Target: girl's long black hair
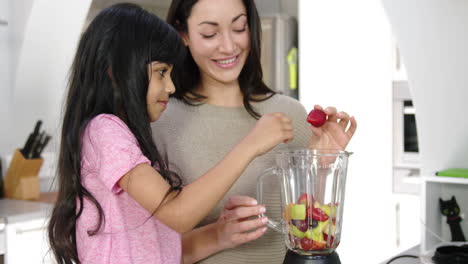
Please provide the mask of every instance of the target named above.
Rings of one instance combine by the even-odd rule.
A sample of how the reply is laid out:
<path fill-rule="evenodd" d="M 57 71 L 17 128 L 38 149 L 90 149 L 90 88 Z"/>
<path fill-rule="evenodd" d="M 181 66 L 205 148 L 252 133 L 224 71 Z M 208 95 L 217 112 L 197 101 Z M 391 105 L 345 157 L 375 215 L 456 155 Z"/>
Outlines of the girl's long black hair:
<path fill-rule="evenodd" d="M 57 171 L 58 177 L 58 199 L 53 209 L 48 228 L 49 242 L 57 263 L 80 263 L 76 246 L 76 221 L 82 213 L 84 199 L 90 200 L 96 207 L 99 213 L 99 217 L 95 230 L 88 230 L 88 235 L 95 235 L 103 225 L 104 213 L 99 203 L 81 183 L 81 137 L 89 121 L 99 114 L 107 113 L 120 117 L 128 126 L 136 138 L 143 153 L 159 171 L 171 186 L 171 191 L 178 191 L 181 187 L 181 178 L 169 170 L 166 162 L 159 153 L 153 140 L 149 116 L 147 112 L 146 98 L 149 83 L 148 66 L 150 62 L 157 61 L 176 65 L 186 50 L 177 32 L 163 20 L 134 4 L 123 3 L 112 6 L 101 11 L 91 23 L 81 37 L 70 73 L 67 96 L 64 109 L 59 158 Z"/>
<path fill-rule="evenodd" d="M 243 68 L 239 76 L 239 83 L 243 96 L 243 103 L 246 110 L 252 117 L 258 119 L 261 115 L 256 112 L 250 102 L 254 101 L 263 101 L 268 99 L 276 93 L 263 82 L 263 74 L 260 57 L 261 53 L 261 22 L 254 0 L 242 0 L 247 12 L 248 23 L 250 31 L 250 51 Z M 199 68 L 188 50 L 183 63 L 174 66 L 172 73 L 176 91 L 172 96 L 177 98 L 190 105 L 195 105 L 200 104 L 192 100 L 199 101 L 207 97 L 196 93 L 194 90 L 200 82 L 200 75 Z M 191 14 L 191 10 L 198 0 L 172 0 L 166 20 L 180 32 L 187 33 L 188 29 L 187 20 Z M 262 99 L 255 99 L 253 95 L 269 95 Z"/>

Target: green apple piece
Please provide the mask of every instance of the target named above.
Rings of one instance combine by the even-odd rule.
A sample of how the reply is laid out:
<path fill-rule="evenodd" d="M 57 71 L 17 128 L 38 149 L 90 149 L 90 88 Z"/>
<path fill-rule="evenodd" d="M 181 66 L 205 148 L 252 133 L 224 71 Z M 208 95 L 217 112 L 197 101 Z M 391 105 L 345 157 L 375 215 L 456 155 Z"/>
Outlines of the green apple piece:
<path fill-rule="evenodd" d="M 289 225 L 290 234 L 291 234 L 296 237 L 300 239 L 302 239 L 305 235 L 305 233 L 301 231 L 294 225 Z"/>
<path fill-rule="evenodd" d="M 305 220 L 306 218 L 306 205 L 304 204 L 294 204 L 291 208 L 291 218 L 295 220 Z"/>
<path fill-rule="evenodd" d="M 310 236 L 309 240 L 310 239 L 316 241 L 324 241 L 323 234 L 322 232 L 319 232 L 315 229 L 310 232 L 311 233 Z"/>
<path fill-rule="evenodd" d="M 328 229 L 330 229 L 329 223 L 327 220 L 328 224 L 327 222 L 326 226 L 324 226 L 323 233 L 334 236 L 336 229 L 336 228 L 335 224 L 331 223 L 331 230 Z M 331 233 L 332 234 L 329 234 L 329 230 Z"/>
<path fill-rule="evenodd" d="M 306 238 L 307 237 L 309 239 L 313 239 L 313 231 L 312 229 L 308 229 L 304 234 Z"/>
<path fill-rule="evenodd" d="M 334 205 L 333 210 L 330 205 L 323 205 L 319 208 L 321 208 L 321 210 L 325 212 L 329 217 L 334 218 L 336 217 L 336 211 L 337 207 L 335 206 Z"/>
<path fill-rule="evenodd" d="M 330 220 L 325 220 L 327 221 L 318 221 L 318 223 L 316 227 L 312 229 L 313 232 L 322 234 L 326 226 L 328 225 L 329 221 Z"/>

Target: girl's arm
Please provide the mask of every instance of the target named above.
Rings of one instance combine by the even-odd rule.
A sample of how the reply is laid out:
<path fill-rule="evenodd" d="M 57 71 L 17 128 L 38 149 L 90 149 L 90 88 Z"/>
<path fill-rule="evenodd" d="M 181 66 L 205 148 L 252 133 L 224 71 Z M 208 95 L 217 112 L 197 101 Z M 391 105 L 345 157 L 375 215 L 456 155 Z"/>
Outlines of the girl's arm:
<path fill-rule="evenodd" d="M 152 213 L 158 208 L 155 215 L 164 224 L 181 233 L 189 231 L 211 211 L 231 187 L 247 166 L 254 158 L 265 153 L 278 144 L 293 138 L 291 121 L 283 114 L 279 113 L 265 114 L 248 135 L 238 144 L 217 164 L 205 174 L 192 183 L 184 187 L 178 195 L 172 194 L 161 204 L 165 194 L 169 189 L 169 185 L 157 171 L 147 164 L 141 164 L 132 169 L 119 180 L 119 185 L 133 198 L 148 211 Z"/>
<path fill-rule="evenodd" d="M 189 264 L 197 262 L 213 254 L 225 249 L 234 247 L 239 245 L 259 238 L 265 233 L 266 227 L 263 227 L 268 219 L 264 218 L 256 218 L 249 220 L 245 219 L 265 212 L 265 207 L 262 205 L 256 205 L 256 200 L 246 196 L 232 196 L 224 206 L 223 210 L 217 222 L 193 230 L 183 234 L 182 244 L 183 264 Z M 257 229 L 254 231 L 250 230 Z"/>

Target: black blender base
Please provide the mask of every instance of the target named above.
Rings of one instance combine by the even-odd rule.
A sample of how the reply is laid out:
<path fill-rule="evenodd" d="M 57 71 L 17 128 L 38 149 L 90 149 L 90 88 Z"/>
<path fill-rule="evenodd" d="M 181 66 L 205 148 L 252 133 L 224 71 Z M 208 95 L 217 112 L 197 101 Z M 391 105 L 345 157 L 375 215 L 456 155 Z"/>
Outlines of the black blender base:
<path fill-rule="evenodd" d="M 292 251 L 288 250 L 285 257 L 283 264 L 341 264 L 338 254 L 335 252 L 329 255 L 319 256 L 312 256 L 300 255 Z"/>

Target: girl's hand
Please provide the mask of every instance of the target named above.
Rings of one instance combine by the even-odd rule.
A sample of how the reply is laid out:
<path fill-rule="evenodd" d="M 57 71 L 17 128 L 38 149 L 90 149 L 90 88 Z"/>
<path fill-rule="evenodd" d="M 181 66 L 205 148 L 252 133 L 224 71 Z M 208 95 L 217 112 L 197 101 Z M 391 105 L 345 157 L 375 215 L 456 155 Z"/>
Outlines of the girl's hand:
<path fill-rule="evenodd" d="M 341 112 L 337 113 L 336 107 L 327 107 L 324 111 L 322 108 L 320 105 L 315 105 L 313 109 L 318 109 L 325 112 L 328 118 L 324 125 L 320 127 L 311 126 L 312 131 L 313 135 L 309 143 L 309 148 L 314 149 L 331 149 L 344 150 L 348 144 L 355 132 L 357 127 L 356 119 L 353 117 L 350 118 L 346 112 Z"/>
<path fill-rule="evenodd" d="M 261 214 L 265 212 L 265 207 L 262 205 L 257 205 L 256 200 L 247 196 L 232 196 L 225 204 L 219 218 L 216 223 L 216 228 L 218 247 L 222 249 L 232 248 L 237 246 L 259 238 L 264 234 L 267 228 L 263 226 L 267 223 L 267 217 L 260 218 L 248 219 L 249 218 Z M 254 231 L 250 230 L 257 229 Z"/>
<path fill-rule="evenodd" d="M 293 129 L 291 119 L 282 113 L 270 113 L 262 116 L 257 122 L 254 128 L 250 132 L 244 139 L 243 142 L 247 147 L 253 151 L 255 156 L 259 156 L 264 154 L 280 143 L 289 141 L 293 139 Z"/>

